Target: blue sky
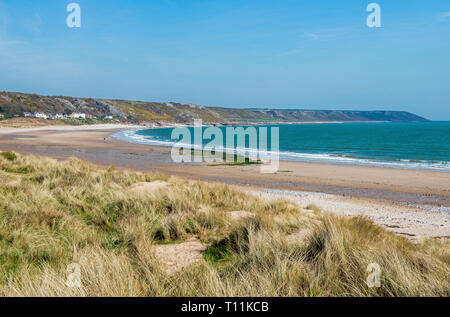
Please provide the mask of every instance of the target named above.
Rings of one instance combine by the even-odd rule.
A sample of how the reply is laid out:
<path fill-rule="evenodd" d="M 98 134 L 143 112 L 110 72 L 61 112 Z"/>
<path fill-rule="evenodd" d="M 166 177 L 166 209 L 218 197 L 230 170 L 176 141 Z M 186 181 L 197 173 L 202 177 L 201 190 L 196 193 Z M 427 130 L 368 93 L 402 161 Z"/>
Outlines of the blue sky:
<path fill-rule="evenodd" d="M 40 94 L 141 100 L 186 102 L 212 106 L 371 110 L 375 109 L 406 110 L 437 120 L 450 120 L 450 0 L 423 1 L 415 0 L 377 1 L 381 6 L 382 28 L 368 28 L 366 7 L 371 1 L 349 0 L 344 1 L 258 0 L 141 0 L 74 0 L 0 0 L 0 90 L 40 93 Z M 66 6 L 71 2 L 79 3 L 82 10 L 82 27 L 70 29 L 66 24 Z"/>

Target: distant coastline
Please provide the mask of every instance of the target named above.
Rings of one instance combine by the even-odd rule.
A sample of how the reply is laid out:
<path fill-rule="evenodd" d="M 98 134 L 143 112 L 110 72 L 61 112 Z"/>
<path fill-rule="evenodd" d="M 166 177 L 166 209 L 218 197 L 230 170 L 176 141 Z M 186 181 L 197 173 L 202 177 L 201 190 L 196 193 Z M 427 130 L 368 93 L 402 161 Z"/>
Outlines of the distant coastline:
<path fill-rule="evenodd" d="M 61 96 L 46 96 L 13 92 L 0 92 L 0 116 L 5 119 L 25 117 L 58 120 L 68 122 L 75 125 L 79 123 L 122 123 L 145 124 L 191 123 L 196 119 L 201 119 L 204 123 L 211 124 L 233 125 L 252 124 L 285 124 L 341 122 L 426 122 L 430 120 L 406 111 L 375 110 L 371 111 L 341 110 L 317 110 L 299 109 L 238 108 L 210 107 L 188 103 L 135 101 L 71 97 Z"/>

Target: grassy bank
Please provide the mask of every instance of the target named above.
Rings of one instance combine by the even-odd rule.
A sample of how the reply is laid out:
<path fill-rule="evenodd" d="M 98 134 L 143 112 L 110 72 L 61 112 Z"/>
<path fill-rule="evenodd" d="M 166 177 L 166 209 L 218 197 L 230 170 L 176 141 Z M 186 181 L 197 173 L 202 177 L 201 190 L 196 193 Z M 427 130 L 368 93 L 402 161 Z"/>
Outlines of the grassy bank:
<path fill-rule="evenodd" d="M 68 121 L 67 123 L 66 120 L 48 120 L 33 118 L 5 118 L 0 120 L 0 128 L 23 128 L 44 127 L 49 126 L 68 125 Z"/>
<path fill-rule="evenodd" d="M 60 119 L 54 120 L 47 120 L 35 118 L 24 118 L 20 117 L 18 118 L 0 118 L 0 128 L 32 128 L 36 127 L 59 126 L 63 125 L 74 126 L 88 125 L 103 124 L 116 124 L 121 122 L 116 120 L 100 119 L 68 119 L 64 120 Z"/>
<path fill-rule="evenodd" d="M 264 201 L 234 190 L 226 185 L 215 185 L 187 181 L 162 175 L 104 169 L 76 159 L 61 162 L 51 159 L 2 153 L 0 157 L 0 295 L 5 296 L 425 296 L 450 296 L 450 242 L 446 240 L 432 240 L 417 244 L 390 233 L 362 218 L 344 218 L 323 214 L 316 207 L 305 211 L 287 201 Z M 164 260 L 155 255 L 155 249 L 161 246 L 176 246 L 194 240 L 205 247 L 199 260 L 179 271 L 171 272 L 164 270 Z M 382 271 L 380 288 L 370 288 L 366 285 L 367 267 L 371 263 L 378 263 Z M 81 287 L 67 287 L 68 265 L 74 262 L 80 265 Z M 143 186 L 149 184 L 165 184 L 164 190 Z M 232 217 L 236 211 L 248 211 L 241 217 Z M 146 190 L 133 190 L 137 184 Z"/>

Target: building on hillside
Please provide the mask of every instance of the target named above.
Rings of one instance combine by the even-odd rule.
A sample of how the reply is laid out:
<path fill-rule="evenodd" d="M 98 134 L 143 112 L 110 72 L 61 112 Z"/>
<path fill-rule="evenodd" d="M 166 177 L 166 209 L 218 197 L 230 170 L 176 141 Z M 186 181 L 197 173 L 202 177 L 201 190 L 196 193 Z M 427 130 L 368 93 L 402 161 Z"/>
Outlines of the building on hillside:
<path fill-rule="evenodd" d="M 34 115 L 32 113 L 28 112 L 24 112 L 23 115 L 25 117 L 31 117 Z"/>
<path fill-rule="evenodd" d="M 49 119 L 53 120 L 60 119 L 64 119 L 64 115 L 62 114 L 50 114 L 49 117 Z"/>
<path fill-rule="evenodd" d="M 86 114 L 82 113 L 72 113 L 69 117 L 72 119 L 86 119 Z"/>
<path fill-rule="evenodd" d="M 36 112 L 35 114 L 34 112 L 34 116 L 35 118 L 44 119 L 48 119 L 48 116 L 44 113 L 40 112 Z"/>
<path fill-rule="evenodd" d="M 106 115 L 102 117 L 103 119 L 112 120 L 113 118 L 114 117 L 110 115 Z"/>

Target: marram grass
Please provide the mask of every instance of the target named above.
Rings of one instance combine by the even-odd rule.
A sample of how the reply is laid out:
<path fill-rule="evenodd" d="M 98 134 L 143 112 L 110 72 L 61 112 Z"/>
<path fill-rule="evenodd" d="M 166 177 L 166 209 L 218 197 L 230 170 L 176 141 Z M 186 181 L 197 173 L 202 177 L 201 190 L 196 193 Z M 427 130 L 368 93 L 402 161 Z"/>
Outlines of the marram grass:
<path fill-rule="evenodd" d="M 14 154 L 1 154 L 0 159 L 0 296 L 450 296 L 450 244 L 448 240 L 428 240 L 421 243 L 414 243 L 386 231 L 364 218 L 344 218 L 322 213 L 314 208 L 314 212 L 300 209 L 293 203 L 265 201 L 234 190 L 227 186 L 187 181 L 162 175 L 106 169 L 75 159 L 65 161 Z M 177 273 L 168 274 L 153 253 L 154 245 L 179 243 L 192 238 L 198 239 L 206 245 L 202 260 Z M 134 183 L 166 180 L 170 185 L 167 189 L 146 195 L 138 195 L 129 189 Z M 367 265 L 376 262 L 381 268 L 381 287 L 370 288 L 366 283 Z M 81 287 L 68 287 L 68 265 L 73 262 L 80 264 Z M 252 212 L 256 217 L 232 220 L 226 212 L 241 210 Z M 287 236 L 306 229 L 309 233 L 303 240 L 288 241 Z"/>

